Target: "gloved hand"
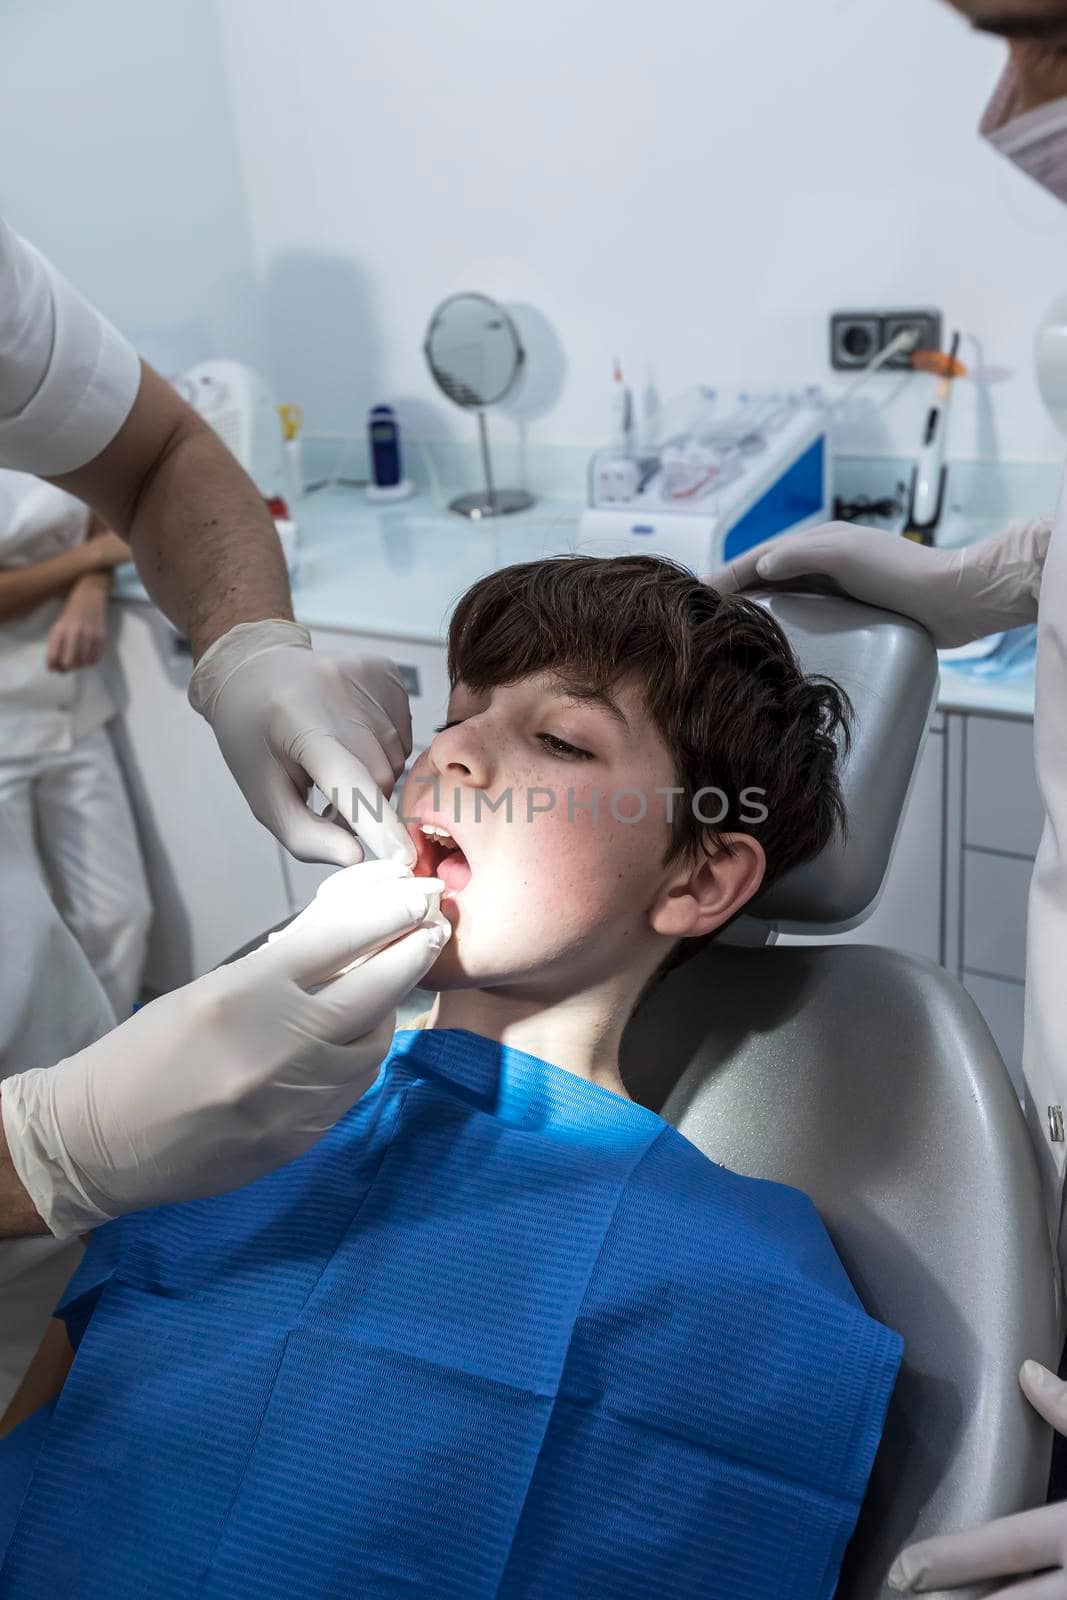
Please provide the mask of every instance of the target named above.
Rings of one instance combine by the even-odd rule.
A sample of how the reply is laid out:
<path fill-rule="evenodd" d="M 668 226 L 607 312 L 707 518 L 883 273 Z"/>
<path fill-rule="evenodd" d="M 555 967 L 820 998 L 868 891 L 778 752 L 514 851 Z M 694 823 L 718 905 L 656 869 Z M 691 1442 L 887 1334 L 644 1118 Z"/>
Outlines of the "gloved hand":
<path fill-rule="evenodd" d="M 725 594 L 762 586 L 802 587 L 808 577 L 858 600 L 912 617 L 927 629 L 938 648 L 946 648 L 1036 620 L 1041 578 L 1051 530 L 1050 518 L 1011 524 L 1002 534 L 961 549 L 930 548 L 885 531 L 847 523 L 834 523 L 765 541 L 711 574 L 707 584 Z"/>
<path fill-rule="evenodd" d="M 51 1232 L 63 1239 L 125 1212 L 237 1188 L 299 1155 L 356 1102 L 373 1081 L 392 1040 L 395 1003 L 419 981 L 450 935 L 450 926 L 427 898 L 440 881 L 413 878 L 395 863 L 374 862 L 336 874 L 286 932 L 253 953 L 151 1003 L 102 1039 L 52 1068 L 30 1069 L 0 1085 L 0 1104 L 11 1157 L 21 1182 Z"/>
<path fill-rule="evenodd" d="M 889 1575 L 889 1586 L 905 1594 L 946 1590 L 1000 1578 L 1019 1579 L 1035 1571 L 1045 1574 L 1031 1581 L 998 1589 L 992 1600 L 1067 1600 L 1067 1504 L 1060 1503 L 1013 1515 L 966 1532 L 927 1540 L 902 1551 Z M 1020 1383 L 1031 1404 L 1052 1427 L 1067 1436 L 1067 1385 L 1039 1363 L 1028 1360 L 1021 1369 Z"/>
<path fill-rule="evenodd" d="M 391 662 L 369 657 L 336 658 L 313 652 L 307 630 L 289 621 L 276 620 L 235 625 L 208 649 L 195 667 L 189 687 L 189 702 L 211 724 L 225 760 L 255 815 L 298 859 L 348 865 L 363 860 L 357 834 L 378 857 L 413 866 L 416 853 L 405 828 L 382 797 L 389 794 L 411 751 L 411 727 L 407 693 Z M 329 798 L 351 829 L 316 816 L 305 803 L 313 783 Z"/>

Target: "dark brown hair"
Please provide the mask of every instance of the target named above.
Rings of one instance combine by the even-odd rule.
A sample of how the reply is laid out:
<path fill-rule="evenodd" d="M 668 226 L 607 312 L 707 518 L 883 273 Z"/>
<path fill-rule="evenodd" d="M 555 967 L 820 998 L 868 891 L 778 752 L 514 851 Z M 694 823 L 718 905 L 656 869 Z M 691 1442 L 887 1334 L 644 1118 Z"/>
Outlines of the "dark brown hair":
<path fill-rule="evenodd" d="M 846 820 L 838 773 L 839 750 L 847 750 L 851 709 L 845 693 L 829 679 L 804 676 L 781 629 L 762 607 L 740 596 L 723 596 L 671 561 L 637 554 L 618 558 L 562 557 L 511 566 L 480 579 L 461 597 L 451 620 L 448 650 L 449 677 L 478 693 L 540 673 L 557 678 L 564 692 L 586 697 L 607 695 L 624 680 L 636 686 L 676 768 L 684 795 L 676 800 L 668 860 L 716 845 L 722 832 L 745 832 L 760 841 L 766 856 L 765 885 L 820 852 Z M 722 791 L 728 809 L 714 829 L 699 821 L 690 800 L 698 790 L 713 786 Z M 765 820 L 751 820 L 757 805 L 767 810 Z M 754 790 L 763 791 L 758 802 L 743 798 Z"/>

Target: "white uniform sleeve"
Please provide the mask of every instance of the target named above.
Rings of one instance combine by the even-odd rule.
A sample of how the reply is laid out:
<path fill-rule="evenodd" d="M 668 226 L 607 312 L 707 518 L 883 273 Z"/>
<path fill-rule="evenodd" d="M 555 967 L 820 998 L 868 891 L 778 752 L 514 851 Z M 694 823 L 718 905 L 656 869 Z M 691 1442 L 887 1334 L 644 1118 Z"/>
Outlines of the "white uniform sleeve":
<path fill-rule="evenodd" d="M 116 435 L 133 406 L 141 377 L 137 353 L 108 321 L 88 304 L 49 262 L 0 218 L 0 465 L 44 476 L 57 476 L 78 468 L 99 454 Z"/>
<path fill-rule="evenodd" d="M 1041 581 L 1039 608 L 1034 730 L 1037 776 L 1046 814 L 1031 884 L 1028 915 L 1023 1068 L 1027 1086 L 1026 1109 L 1038 1151 L 1054 1232 L 1058 1235 L 1061 1269 L 1067 1282 L 1067 1219 L 1064 1214 L 1064 1179 L 1067 1155 L 1063 1124 L 1067 1118 L 1067 985 L 1063 974 L 1067 947 L 1067 741 L 1063 732 L 1067 705 L 1067 481 L 1065 477 Z"/>

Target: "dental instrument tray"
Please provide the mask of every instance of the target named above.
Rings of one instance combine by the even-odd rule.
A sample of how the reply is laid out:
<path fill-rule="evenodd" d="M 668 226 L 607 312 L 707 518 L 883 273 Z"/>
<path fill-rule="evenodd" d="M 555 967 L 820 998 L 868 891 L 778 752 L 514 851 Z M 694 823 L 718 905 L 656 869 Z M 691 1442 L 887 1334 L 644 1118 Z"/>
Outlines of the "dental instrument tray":
<path fill-rule="evenodd" d="M 690 391 L 664 409 L 663 442 L 646 449 L 608 449 L 596 452 L 589 467 L 589 507 L 581 517 L 578 548 L 587 554 L 614 555 L 640 550 L 672 557 L 699 575 L 776 534 L 818 524 L 830 518 L 828 409 L 817 388 L 798 394 L 739 395 L 725 403 L 713 390 L 702 388 Z"/>

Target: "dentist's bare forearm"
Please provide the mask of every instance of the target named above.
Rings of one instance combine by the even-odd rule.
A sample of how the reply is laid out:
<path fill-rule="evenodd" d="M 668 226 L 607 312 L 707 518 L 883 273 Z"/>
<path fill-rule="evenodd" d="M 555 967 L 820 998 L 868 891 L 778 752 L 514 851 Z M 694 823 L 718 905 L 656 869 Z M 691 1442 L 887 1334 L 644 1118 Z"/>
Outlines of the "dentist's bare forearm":
<path fill-rule="evenodd" d="M 142 363 L 142 380 L 135 406 L 114 440 L 91 463 L 54 481 L 90 504 L 109 526 L 129 540 L 140 576 L 153 600 L 190 642 L 195 657 L 237 623 L 292 616 L 288 576 L 274 523 L 261 494 L 220 440 L 153 369 Z"/>
<path fill-rule="evenodd" d="M 177 442 L 154 473 L 127 532 L 141 577 L 154 601 L 189 639 L 195 659 L 236 623 L 293 616 L 286 567 L 274 524 L 262 496 L 215 435 L 198 422 Z"/>
<path fill-rule="evenodd" d="M 0 1116 L 0 1239 L 10 1239 L 44 1235 L 48 1230 L 21 1182 L 11 1158 L 2 1118 Z"/>

